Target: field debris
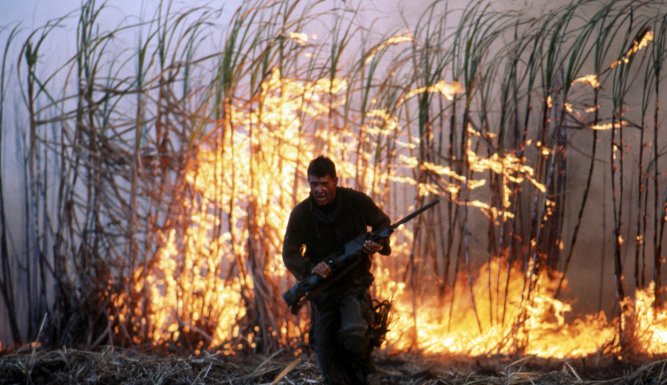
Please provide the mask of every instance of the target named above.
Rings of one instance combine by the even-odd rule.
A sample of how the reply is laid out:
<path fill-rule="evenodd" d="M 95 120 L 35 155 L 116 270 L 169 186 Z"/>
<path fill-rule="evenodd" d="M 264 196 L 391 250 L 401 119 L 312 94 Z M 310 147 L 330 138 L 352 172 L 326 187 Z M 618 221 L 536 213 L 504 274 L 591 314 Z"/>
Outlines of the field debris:
<path fill-rule="evenodd" d="M 297 357 L 282 350 L 269 356 L 255 355 L 224 356 L 205 352 L 199 355 L 159 355 L 112 347 L 106 347 L 97 351 L 89 351 L 65 348 L 54 350 L 21 350 L 0 354 L 0 384 L 186 384 L 322 384 L 322 379 L 313 356 L 306 354 Z M 536 384 L 631 384 L 635 385 L 667 384 L 667 359 L 641 363 L 598 362 L 595 366 L 582 360 L 572 361 L 557 361 L 526 357 L 512 360 L 505 357 L 469 358 L 441 357 L 437 358 L 406 354 L 390 356 L 380 351 L 376 358 L 377 368 L 382 376 L 382 384 L 437 385 L 442 384 L 463 385 L 484 384 L 505 385 Z"/>

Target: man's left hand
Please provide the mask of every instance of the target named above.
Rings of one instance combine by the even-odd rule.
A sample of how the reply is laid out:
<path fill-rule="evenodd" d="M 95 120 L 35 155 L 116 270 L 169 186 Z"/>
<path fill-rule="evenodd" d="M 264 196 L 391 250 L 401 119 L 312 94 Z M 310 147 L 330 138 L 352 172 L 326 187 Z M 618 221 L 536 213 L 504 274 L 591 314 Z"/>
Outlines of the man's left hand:
<path fill-rule="evenodd" d="M 372 254 L 382 249 L 382 245 L 379 243 L 375 242 L 371 240 L 366 240 L 363 245 L 362 247 L 362 251 L 366 254 Z"/>

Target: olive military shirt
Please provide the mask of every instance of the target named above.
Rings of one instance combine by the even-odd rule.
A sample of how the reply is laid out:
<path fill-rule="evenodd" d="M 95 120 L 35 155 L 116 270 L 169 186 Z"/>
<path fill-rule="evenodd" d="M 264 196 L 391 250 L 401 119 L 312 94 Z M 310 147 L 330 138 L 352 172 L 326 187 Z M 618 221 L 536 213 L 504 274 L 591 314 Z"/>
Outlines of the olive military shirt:
<path fill-rule="evenodd" d="M 290 272 L 299 280 L 310 274 L 312 269 L 315 265 L 343 247 L 345 243 L 368 231 L 369 226 L 373 232 L 391 225 L 390 219 L 373 201 L 370 197 L 363 193 L 349 188 L 337 187 L 335 200 L 328 206 L 318 206 L 310 196 L 298 204 L 292 211 L 290 215 L 284 239 L 282 253 L 283 261 Z M 349 286 L 359 282 L 359 278 L 371 276 L 370 271 L 371 262 L 369 256 L 364 256 L 365 260 L 358 264 L 348 273 L 338 279 L 332 287 L 334 289 Z M 389 255 L 391 251 L 388 239 L 379 252 L 384 255 Z"/>

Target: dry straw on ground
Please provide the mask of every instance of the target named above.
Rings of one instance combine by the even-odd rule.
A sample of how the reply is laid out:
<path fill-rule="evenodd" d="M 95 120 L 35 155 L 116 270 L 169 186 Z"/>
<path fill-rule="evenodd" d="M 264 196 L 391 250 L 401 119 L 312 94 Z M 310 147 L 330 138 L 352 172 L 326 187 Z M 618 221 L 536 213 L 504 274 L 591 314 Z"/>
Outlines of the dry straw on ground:
<path fill-rule="evenodd" d="M 229 357 L 205 353 L 197 356 L 163 356 L 149 355 L 133 351 L 108 347 L 95 352 L 72 349 L 33 351 L 28 349 L 0 356 L 0 384 L 225 384 L 320 384 L 322 379 L 312 358 L 307 355 L 296 358 L 284 352 L 268 356 L 257 355 Z M 657 360 L 647 364 L 610 362 L 593 366 L 584 360 L 570 361 L 551 361 L 526 357 L 516 360 L 501 358 L 470 359 L 464 360 L 450 357 L 437 359 L 404 355 L 391 357 L 381 353 L 377 358 L 377 366 L 382 375 L 382 384 L 422 384 L 426 385 L 445 384 L 467 385 L 478 384 L 647 384 L 667 384 L 666 360 Z"/>

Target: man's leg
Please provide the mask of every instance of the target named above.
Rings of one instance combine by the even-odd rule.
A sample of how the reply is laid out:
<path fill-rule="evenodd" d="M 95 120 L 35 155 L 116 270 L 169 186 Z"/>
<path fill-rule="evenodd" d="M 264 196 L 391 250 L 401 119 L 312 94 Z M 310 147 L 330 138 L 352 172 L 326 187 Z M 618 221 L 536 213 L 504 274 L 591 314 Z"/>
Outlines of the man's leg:
<path fill-rule="evenodd" d="M 340 306 L 341 322 L 338 338 L 348 360 L 351 369 L 350 374 L 356 378 L 354 383 L 363 384 L 367 383 L 366 377 L 374 372 L 374 368 L 371 357 L 371 346 L 368 331 L 370 316 L 370 295 L 367 289 L 361 292 L 352 293 L 342 298 Z"/>
<path fill-rule="evenodd" d="M 315 305 L 314 314 L 311 326 L 312 330 L 313 345 L 321 372 L 325 379 L 325 383 L 329 385 L 348 385 L 350 382 L 346 373 L 346 368 L 341 364 L 340 347 L 338 346 L 337 333 L 340 327 L 339 308 L 334 304 L 319 304 L 319 306 Z"/>

